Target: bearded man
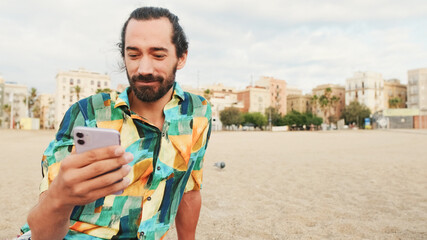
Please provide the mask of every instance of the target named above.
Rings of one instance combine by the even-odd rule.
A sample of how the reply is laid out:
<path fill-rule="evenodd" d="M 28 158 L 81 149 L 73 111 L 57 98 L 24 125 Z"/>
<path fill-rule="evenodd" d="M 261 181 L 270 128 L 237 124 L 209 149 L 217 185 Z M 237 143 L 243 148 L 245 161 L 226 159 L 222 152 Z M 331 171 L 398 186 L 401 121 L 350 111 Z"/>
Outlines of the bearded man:
<path fill-rule="evenodd" d="M 55 138 L 44 153 L 42 162 L 43 178 L 40 188 L 39 203 L 29 212 L 28 223 L 22 230 L 34 240 L 53 239 L 162 239 L 174 221 L 179 239 L 194 239 L 201 206 L 202 165 L 211 129 L 211 107 L 204 98 L 183 91 L 175 81 L 176 70 L 182 69 L 187 61 L 188 43 L 177 16 L 162 8 L 144 7 L 133 11 L 123 27 L 119 46 L 126 70 L 130 87 L 120 94 L 114 93 L 109 94 L 101 93 L 79 101 L 67 111 Z M 83 126 L 116 129 L 121 133 L 121 146 L 113 146 L 97 149 L 79 154 L 74 153 L 72 130 L 77 126 Z"/>

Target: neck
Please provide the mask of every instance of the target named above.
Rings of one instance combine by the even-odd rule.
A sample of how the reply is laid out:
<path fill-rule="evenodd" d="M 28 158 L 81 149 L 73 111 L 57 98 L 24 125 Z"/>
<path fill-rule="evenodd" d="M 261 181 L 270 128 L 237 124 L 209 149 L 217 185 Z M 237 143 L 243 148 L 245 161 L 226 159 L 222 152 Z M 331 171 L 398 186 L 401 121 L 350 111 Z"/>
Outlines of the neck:
<path fill-rule="evenodd" d="M 130 109 L 134 112 L 148 120 L 148 121 L 162 131 L 163 124 L 165 118 L 163 110 L 166 104 L 171 100 L 173 93 L 173 86 L 164 96 L 156 101 L 152 102 L 146 102 L 142 101 L 135 96 L 131 90 L 129 97 Z"/>

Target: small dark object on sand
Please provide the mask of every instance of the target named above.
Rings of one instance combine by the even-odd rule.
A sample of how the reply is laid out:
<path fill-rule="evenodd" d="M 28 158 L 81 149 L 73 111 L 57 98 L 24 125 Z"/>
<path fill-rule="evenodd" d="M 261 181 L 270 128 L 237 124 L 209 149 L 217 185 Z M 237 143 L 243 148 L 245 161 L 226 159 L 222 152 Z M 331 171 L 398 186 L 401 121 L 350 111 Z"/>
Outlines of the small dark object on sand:
<path fill-rule="evenodd" d="M 225 163 L 223 162 L 217 162 L 213 165 L 221 169 L 225 168 Z"/>

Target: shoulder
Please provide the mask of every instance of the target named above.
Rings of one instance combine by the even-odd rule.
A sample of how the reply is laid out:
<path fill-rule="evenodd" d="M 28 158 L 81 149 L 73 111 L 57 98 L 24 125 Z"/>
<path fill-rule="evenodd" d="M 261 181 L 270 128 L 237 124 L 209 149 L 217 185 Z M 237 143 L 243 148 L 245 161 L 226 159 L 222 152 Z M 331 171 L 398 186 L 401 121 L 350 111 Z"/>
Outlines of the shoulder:
<path fill-rule="evenodd" d="M 110 107 L 112 104 L 114 107 L 115 102 L 117 99 L 118 94 L 115 92 L 110 93 L 106 93 L 102 92 L 88 97 L 80 100 L 74 105 L 78 105 L 79 107 L 84 106 L 86 106 L 95 109 L 99 109 L 107 107 Z"/>
<path fill-rule="evenodd" d="M 187 113 L 187 114 L 191 112 L 191 115 L 193 115 L 193 117 L 206 117 L 210 119 L 211 117 L 211 106 L 209 102 L 203 97 L 199 95 L 187 92 L 184 92 L 184 96 L 185 96 L 184 100 L 182 103 L 182 110 Z"/>

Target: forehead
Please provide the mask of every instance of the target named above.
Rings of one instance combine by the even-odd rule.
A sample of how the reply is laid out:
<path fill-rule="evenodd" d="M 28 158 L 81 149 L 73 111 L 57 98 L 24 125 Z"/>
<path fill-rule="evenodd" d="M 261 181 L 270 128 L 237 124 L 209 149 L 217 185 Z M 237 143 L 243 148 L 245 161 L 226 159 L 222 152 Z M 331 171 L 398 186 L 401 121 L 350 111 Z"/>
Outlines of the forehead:
<path fill-rule="evenodd" d="M 153 47 L 166 47 L 170 48 L 172 44 L 172 25 L 167 18 L 159 18 L 161 19 L 141 20 L 131 19 L 128 23 L 126 30 L 125 42 L 125 46 L 146 47 L 147 45 Z"/>

